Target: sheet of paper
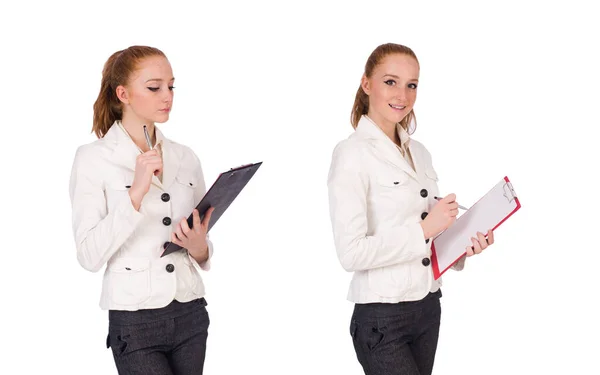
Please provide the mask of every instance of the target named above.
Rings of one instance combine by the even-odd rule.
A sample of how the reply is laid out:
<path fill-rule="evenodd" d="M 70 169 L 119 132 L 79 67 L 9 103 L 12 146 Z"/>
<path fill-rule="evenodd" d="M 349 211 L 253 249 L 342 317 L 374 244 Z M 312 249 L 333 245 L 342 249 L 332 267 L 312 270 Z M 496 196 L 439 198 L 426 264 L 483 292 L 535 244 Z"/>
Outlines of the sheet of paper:
<path fill-rule="evenodd" d="M 506 177 L 499 182 L 467 211 L 461 215 L 453 225 L 435 238 L 432 243 L 434 270 L 436 279 L 461 257 L 466 251 L 466 246 L 472 246 L 471 237 L 475 237 L 478 231 L 486 234 L 489 229 L 495 230 L 499 225 L 520 208 L 520 204 L 511 184 Z"/>

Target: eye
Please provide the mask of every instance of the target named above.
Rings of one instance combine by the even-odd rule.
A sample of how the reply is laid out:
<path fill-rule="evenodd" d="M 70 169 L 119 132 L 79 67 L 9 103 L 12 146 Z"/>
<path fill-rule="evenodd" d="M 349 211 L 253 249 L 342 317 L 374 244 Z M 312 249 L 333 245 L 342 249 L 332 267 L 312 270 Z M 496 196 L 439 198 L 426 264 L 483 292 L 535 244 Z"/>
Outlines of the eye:
<path fill-rule="evenodd" d="M 169 86 L 169 90 L 174 91 L 172 90 L 176 87 L 173 86 Z"/>
<path fill-rule="evenodd" d="M 397 83 L 393 80 L 391 79 L 383 82 L 385 83 L 385 84 L 389 86 L 393 86 Z"/>
<path fill-rule="evenodd" d="M 157 87 L 147 87 L 150 91 L 155 92 L 156 92 L 160 89 Z"/>
<path fill-rule="evenodd" d="M 417 88 L 417 84 L 413 83 L 411 83 L 407 86 L 412 89 L 416 89 Z"/>

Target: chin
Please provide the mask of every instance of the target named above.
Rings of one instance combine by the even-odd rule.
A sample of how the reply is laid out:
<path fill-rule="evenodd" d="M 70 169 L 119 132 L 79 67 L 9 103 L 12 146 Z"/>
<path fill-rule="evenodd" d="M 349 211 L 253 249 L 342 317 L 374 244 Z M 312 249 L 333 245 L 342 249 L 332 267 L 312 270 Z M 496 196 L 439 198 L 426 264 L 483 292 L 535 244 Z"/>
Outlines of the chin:
<path fill-rule="evenodd" d="M 164 123 L 168 121 L 169 120 L 169 116 L 167 113 L 166 115 L 158 116 L 154 119 L 154 122 L 157 123 Z"/>
<path fill-rule="evenodd" d="M 410 113 L 411 109 L 405 109 L 405 110 L 399 113 L 393 113 L 387 118 L 392 122 L 398 123 L 400 122 Z"/>
<path fill-rule="evenodd" d="M 394 115 L 387 116 L 386 119 L 387 120 L 391 123 L 398 123 L 403 120 L 406 116 L 406 114 L 392 114 Z"/>

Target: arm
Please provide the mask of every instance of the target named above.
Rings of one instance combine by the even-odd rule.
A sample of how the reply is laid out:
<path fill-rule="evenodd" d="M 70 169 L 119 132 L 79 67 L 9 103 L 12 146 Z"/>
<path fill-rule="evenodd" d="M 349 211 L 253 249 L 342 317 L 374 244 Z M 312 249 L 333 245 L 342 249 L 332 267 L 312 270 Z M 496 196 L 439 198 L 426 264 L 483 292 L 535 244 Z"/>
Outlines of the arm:
<path fill-rule="evenodd" d="M 414 223 L 395 226 L 379 233 L 375 236 L 367 236 L 367 207 L 368 178 L 362 165 L 360 151 L 347 141 L 342 141 L 334 151 L 328 181 L 330 212 L 337 255 L 344 269 L 348 271 L 355 271 L 371 269 L 411 261 L 417 258 L 425 257 L 427 253 L 424 233 L 420 223 Z"/>
<path fill-rule="evenodd" d="M 77 150 L 72 168 L 69 189 L 72 208 L 72 224 L 77 252 L 77 258 L 82 267 L 92 272 L 97 272 L 133 233 L 143 217 L 133 206 L 129 194 L 123 194 L 114 211 L 107 212 L 107 205 L 102 182 L 93 171 L 98 170 L 91 163 L 93 156 L 82 146 Z"/>

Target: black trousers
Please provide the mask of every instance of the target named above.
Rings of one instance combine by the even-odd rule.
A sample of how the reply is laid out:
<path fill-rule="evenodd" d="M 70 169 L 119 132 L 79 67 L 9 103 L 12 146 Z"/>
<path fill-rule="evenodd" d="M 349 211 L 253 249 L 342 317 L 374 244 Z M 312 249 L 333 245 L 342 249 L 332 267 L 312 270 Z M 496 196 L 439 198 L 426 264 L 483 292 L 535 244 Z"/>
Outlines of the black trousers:
<path fill-rule="evenodd" d="M 432 372 L 438 339 L 441 313 L 440 299 L 441 295 L 441 289 L 434 293 L 430 293 L 420 301 L 415 301 L 395 303 L 380 303 L 356 304 L 353 313 L 350 326 L 350 331 L 357 357 L 366 375 L 430 375 Z"/>
<path fill-rule="evenodd" d="M 205 299 L 201 298 L 185 303 L 174 301 L 164 308 L 133 311 L 109 311 L 109 333 L 107 339 L 107 347 L 111 347 L 116 366 L 119 374 L 170 375 L 197 375 L 203 373 L 207 337 L 210 320 L 207 312 Z"/>

